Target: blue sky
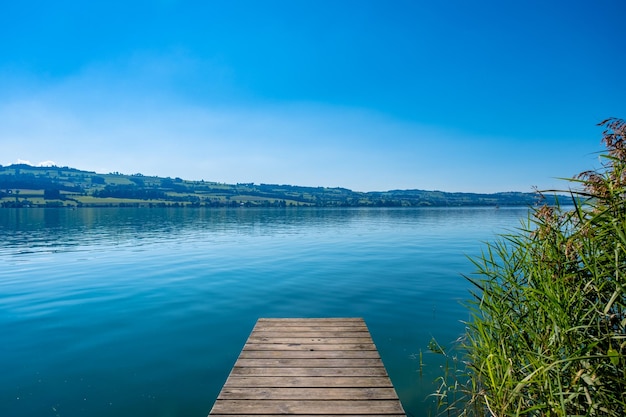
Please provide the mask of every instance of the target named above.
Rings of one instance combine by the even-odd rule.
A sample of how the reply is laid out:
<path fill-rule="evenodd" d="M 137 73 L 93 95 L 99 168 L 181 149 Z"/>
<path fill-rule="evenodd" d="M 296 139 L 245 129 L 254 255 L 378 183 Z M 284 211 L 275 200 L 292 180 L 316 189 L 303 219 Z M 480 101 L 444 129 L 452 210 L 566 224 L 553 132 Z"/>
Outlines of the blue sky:
<path fill-rule="evenodd" d="M 623 23 L 626 7 L 623 0 L 576 1 L 296 1 L 61 1 L 0 2 L 0 164 L 46 162 L 105 173 L 114 171 L 232 183 L 247 182 L 339 187 L 362 191 L 405 189 L 481 192 L 518 191 L 567 187 L 567 183 L 557 179 L 600 166 L 601 131 L 595 124 L 608 117 L 626 117 L 626 27 Z"/>

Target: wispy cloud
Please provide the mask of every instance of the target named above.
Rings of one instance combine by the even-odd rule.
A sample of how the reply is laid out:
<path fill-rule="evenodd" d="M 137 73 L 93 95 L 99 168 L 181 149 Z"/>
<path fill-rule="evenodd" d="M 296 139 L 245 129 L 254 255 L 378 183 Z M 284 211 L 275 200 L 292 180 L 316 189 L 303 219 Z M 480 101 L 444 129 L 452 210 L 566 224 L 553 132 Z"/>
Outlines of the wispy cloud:
<path fill-rule="evenodd" d="M 48 160 L 36 163 L 33 163 L 28 160 L 26 160 L 18 158 L 16 162 L 18 164 L 24 164 L 32 166 L 42 167 L 46 167 L 57 166 L 57 164 L 53 161 Z"/>

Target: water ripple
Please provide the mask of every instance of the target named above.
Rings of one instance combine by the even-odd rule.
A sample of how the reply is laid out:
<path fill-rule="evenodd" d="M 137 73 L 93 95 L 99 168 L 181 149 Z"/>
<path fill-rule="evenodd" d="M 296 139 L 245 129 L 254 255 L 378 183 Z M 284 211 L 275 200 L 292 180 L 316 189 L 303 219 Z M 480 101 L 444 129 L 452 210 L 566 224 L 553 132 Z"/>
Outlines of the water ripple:
<path fill-rule="evenodd" d="M 460 275 L 472 267 L 465 256 L 479 253 L 480 243 L 493 237 L 494 233 L 517 227 L 526 210 L 492 209 L 354 209 L 255 210 L 155 209 L 0 210 L 0 330 L 4 338 L 0 351 L 1 380 L 0 415 L 23 416 L 56 414 L 64 416 L 161 415 L 166 409 L 173 415 L 206 415 L 257 317 L 364 316 L 407 410 L 415 415 L 426 414 L 424 398 L 430 392 L 432 375 L 416 381 L 414 354 L 425 347 L 432 336 L 444 341 L 454 340 L 462 329 L 464 310 L 457 302 L 467 294 L 467 287 Z"/>

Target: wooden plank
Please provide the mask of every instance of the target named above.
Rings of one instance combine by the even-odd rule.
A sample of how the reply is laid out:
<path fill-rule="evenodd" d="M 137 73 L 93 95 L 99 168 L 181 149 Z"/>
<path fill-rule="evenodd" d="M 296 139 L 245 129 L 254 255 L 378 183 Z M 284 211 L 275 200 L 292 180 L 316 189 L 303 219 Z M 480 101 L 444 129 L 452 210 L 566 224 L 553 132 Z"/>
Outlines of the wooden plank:
<path fill-rule="evenodd" d="M 377 350 L 344 351 L 338 350 L 326 350 L 317 349 L 313 350 L 246 350 L 242 351 L 239 357 L 241 359 L 248 359 L 271 358 L 277 359 L 282 358 L 289 359 L 308 358 L 313 359 L 317 358 L 322 359 L 327 358 L 329 359 L 336 358 L 371 359 L 380 359 L 380 356 Z"/>
<path fill-rule="evenodd" d="M 362 387 L 366 388 L 375 387 L 393 387 L 388 377 L 335 377 L 331 378 L 317 377 L 291 377 L 287 376 L 283 377 L 238 377 L 232 376 L 227 379 L 226 385 L 230 387 L 325 387 L 329 386 L 350 388 L 355 387 Z"/>
<path fill-rule="evenodd" d="M 323 337 L 342 338 L 369 338 L 371 337 L 368 331 L 361 329 L 347 331 L 337 327 L 329 327 L 330 330 L 325 330 L 319 327 L 315 330 L 311 329 L 306 329 L 302 327 L 289 327 L 279 330 L 255 330 L 255 337 L 262 338 L 278 338 L 282 337 L 301 338 L 319 338 Z"/>
<path fill-rule="evenodd" d="M 276 326 L 291 325 L 335 325 L 338 323 L 347 323 L 353 325 L 359 325 L 363 326 L 364 322 L 362 318 L 258 318 L 257 323 L 261 325 L 272 325 Z"/>
<path fill-rule="evenodd" d="M 338 388 L 334 387 L 312 388 L 253 388 L 249 387 L 243 388 L 238 388 L 234 387 L 228 388 L 224 387 L 218 398 L 221 399 L 237 399 L 260 400 L 270 399 L 279 400 L 296 400 L 316 398 L 325 398 L 331 400 L 351 400 L 349 399 L 362 400 L 369 399 L 390 400 L 397 399 L 396 391 L 392 388 Z"/>
<path fill-rule="evenodd" d="M 360 332 L 369 333 L 365 325 L 352 326 L 348 325 L 329 325 L 325 326 L 321 325 L 308 325 L 306 326 L 293 324 L 289 326 L 281 325 L 265 325 L 259 326 L 255 329 L 255 333 L 276 332 L 288 331 L 292 333 L 301 332 L 339 332 L 343 333 Z"/>
<path fill-rule="evenodd" d="M 375 376 L 380 377 L 386 377 L 387 373 L 384 367 L 373 367 L 369 368 L 363 367 L 351 367 L 347 368 L 331 367 L 327 368 L 313 367 L 234 367 L 231 372 L 231 376 L 267 376 L 272 377 L 276 376 L 319 377 L 341 376 L 358 377 L 366 376 L 371 377 Z"/>
<path fill-rule="evenodd" d="M 338 320 L 316 319 L 292 320 L 285 321 L 277 320 L 265 320 L 259 319 L 255 325 L 255 330 L 267 331 L 274 330 L 278 330 L 288 328 L 299 328 L 316 329 L 320 330 L 323 329 L 342 328 L 356 330 L 368 329 L 366 325 L 363 321 Z"/>
<path fill-rule="evenodd" d="M 264 337 L 250 336 L 247 343 L 251 345 L 256 343 L 291 344 L 320 344 L 324 345 L 331 344 L 364 344 L 369 343 L 371 339 L 368 337 L 293 337 Z"/>
<path fill-rule="evenodd" d="M 318 368 L 341 367 L 357 367 L 361 368 L 366 367 L 383 367 L 381 361 L 377 359 L 358 359 L 350 358 L 347 360 L 343 358 L 331 359 L 274 359 L 270 358 L 252 359 L 243 359 L 239 358 L 234 366 L 241 367 L 314 367 Z"/>
<path fill-rule="evenodd" d="M 361 318 L 316 318 L 312 319 L 262 319 L 258 320 L 210 413 L 211 416 L 253 416 L 257 417 L 281 415 L 318 416 L 339 416 L 352 415 L 398 417 L 405 415 L 399 400 L 365 324 Z"/>
<path fill-rule="evenodd" d="M 217 400 L 213 408 L 214 414 L 304 414 L 304 413 L 321 415 L 326 414 L 369 414 L 373 413 L 380 414 L 398 414 L 404 412 L 399 401 L 387 400 L 324 400 L 267 400 L 259 401 L 237 400 Z"/>
<path fill-rule="evenodd" d="M 282 344 L 272 343 L 256 343 L 252 344 L 246 344 L 243 349 L 250 350 L 301 350 L 312 351 L 319 350 L 342 351 L 354 351 L 371 350 L 376 351 L 376 348 L 371 344 L 366 343 L 354 344 L 329 344 L 297 343 L 286 343 Z"/>

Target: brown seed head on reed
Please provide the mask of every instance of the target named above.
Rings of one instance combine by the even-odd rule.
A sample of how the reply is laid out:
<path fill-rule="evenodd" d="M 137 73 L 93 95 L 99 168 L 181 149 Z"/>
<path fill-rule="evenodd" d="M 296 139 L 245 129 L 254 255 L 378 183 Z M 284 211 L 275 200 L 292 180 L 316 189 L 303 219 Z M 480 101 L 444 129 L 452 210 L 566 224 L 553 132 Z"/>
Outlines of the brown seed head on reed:
<path fill-rule="evenodd" d="M 606 119 L 598 124 L 600 126 L 604 126 L 605 128 L 602 141 L 606 146 L 609 155 L 616 158 L 622 162 L 626 162 L 626 121 L 622 119 L 614 118 L 615 117 Z"/>

